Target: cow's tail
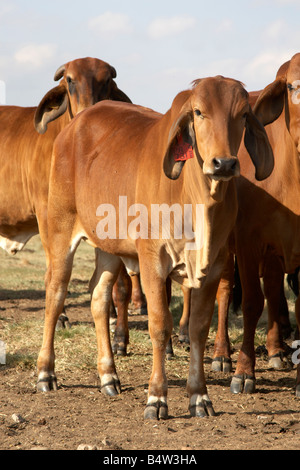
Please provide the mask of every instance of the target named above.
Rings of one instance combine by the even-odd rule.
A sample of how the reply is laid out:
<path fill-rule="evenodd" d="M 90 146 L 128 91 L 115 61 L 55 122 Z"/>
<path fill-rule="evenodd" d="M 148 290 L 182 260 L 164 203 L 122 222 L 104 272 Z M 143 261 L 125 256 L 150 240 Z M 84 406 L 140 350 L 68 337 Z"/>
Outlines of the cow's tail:
<path fill-rule="evenodd" d="M 288 274 L 287 279 L 288 286 L 289 286 L 296 296 L 297 298 L 299 294 L 299 282 L 298 275 L 300 268 L 299 266 L 295 271 L 294 273 L 290 274 Z"/>
<path fill-rule="evenodd" d="M 234 313 L 238 313 L 238 311 L 241 307 L 242 299 L 242 289 L 239 272 L 238 265 L 236 257 L 235 257 L 234 278 L 233 294 L 232 301 L 232 306 Z"/>

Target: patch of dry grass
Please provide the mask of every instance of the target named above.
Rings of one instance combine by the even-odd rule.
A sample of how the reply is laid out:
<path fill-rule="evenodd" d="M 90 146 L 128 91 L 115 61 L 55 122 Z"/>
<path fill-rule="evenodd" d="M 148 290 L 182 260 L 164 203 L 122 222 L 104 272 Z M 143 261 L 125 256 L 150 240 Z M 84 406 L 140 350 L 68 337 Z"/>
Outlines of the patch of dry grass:
<path fill-rule="evenodd" d="M 42 298 L 44 290 L 45 258 L 39 237 L 35 237 L 22 252 L 12 258 L 1 250 L 0 255 L 1 269 L 0 273 L 1 299 L 17 300 L 24 297 L 27 293 L 40 292 Z M 23 321 L 13 322 L 9 317 L 9 313 L 0 310 L 0 338 L 7 343 L 7 366 L 35 369 L 37 357 L 41 345 L 43 332 L 43 318 L 27 318 Z M 71 329 L 57 331 L 55 336 L 56 370 L 60 372 L 69 369 L 75 368 L 96 370 L 97 356 L 95 329 L 92 321 L 74 324 Z M 87 304 L 90 298 L 87 288 L 87 282 L 93 273 L 94 265 L 94 250 L 83 242 L 76 253 L 68 298 L 69 303 Z M 149 367 L 152 360 L 152 351 L 150 339 L 147 331 L 131 328 L 130 333 L 129 358 L 117 359 L 119 369 L 127 366 L 130 355 L 134 354 L 135 359 Z M 243 329 L 242 316 L 230 312 L 230 337 L 233 345 L 240 343 L 242 339 Z M 179 286 L 174 285 L 171 309 L 174 319 L 174 331 L 178 333 L 178 325 L 182 309 L 182 295 Z M 181 347 L 176 350 L 178 368 L 174 369 L 174 363 L 170 367 L 172 374 L 181 374 L 180 365 L 188 363 L 188 352 Z M 259 324 L 256 335 L 256 344 L 264 344 L 266 336 L 266 315 L 264 314 Z M 216 334 L 217 322 L 217 309 L 216 309 L 210 331 L 209 338 L 212 342 Z M 293 309 L 293 295 L 287 291 L 291 312 Z"/>

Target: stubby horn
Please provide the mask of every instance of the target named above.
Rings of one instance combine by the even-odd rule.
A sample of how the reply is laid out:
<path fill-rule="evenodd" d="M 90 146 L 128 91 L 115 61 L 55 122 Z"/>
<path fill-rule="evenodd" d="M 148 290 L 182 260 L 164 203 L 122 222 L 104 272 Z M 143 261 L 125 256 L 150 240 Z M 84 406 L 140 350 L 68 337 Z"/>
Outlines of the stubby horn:
<path fill-rule="evenodd" d="M 54 78 L 55 81 L 59 80 L 63 75 L 65 71 L 65 64 L 61 66 L 60 66 L 55 73 Z"/>

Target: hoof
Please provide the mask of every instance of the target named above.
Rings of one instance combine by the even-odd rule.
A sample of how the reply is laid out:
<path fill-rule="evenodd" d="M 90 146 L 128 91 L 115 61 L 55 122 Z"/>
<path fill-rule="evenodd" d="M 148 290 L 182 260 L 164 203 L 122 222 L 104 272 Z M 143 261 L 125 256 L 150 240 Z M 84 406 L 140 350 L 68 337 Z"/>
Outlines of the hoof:
<path fill-rule="evenodd" d="M 211 401 L 207 395 L 203 395 L 205 396 L 198 396 L 195 403 L 193 403 L 195 400 L 191 399 L 191 402 L 189 406 L 189 410 L 192 417 L 198 417 L 203 418 L 209 416 L 216 416 L 213 406 Z"/>
<path fill-rule="evenodd" d="M 38 379 L 37 386 L 37 391 L 40 392 L 44 392 L 57 391 L 58 389 L 56 376 L 53 374 L 45 376 L 47 375 L 42 376 Z"/>
<path fill-rule="evenodd" d="M 284 353 L 282 352 L 280 352 L 270 357 L 269 358 L 268 367 L 274 369 L 278 370 L 285 369 L 287 366 L 287 361 L 284 357 Z"/>
<path fill-rule="evenodd" d="M 245 375 L 236 375 L 232 378 L 231 385 L 230 389 L 233 394 L 236 394 L 244 392 L 245 393 L 250 394 L 255 392 L 255 378 L 252 376 L 244 374 Z"/>
<path fill-rule="evenodd" d="M 189 345 L 190 343 L 190 341 L 188 331 L 184 331 L 186 330 L 186 328 L 182 329 L 179 330 L 179 333 L 178 338 L 180 343 Z"/>
<path fill-rule="evenodd" d="M 56 330 L 65 329 L 70 329 L 71 327 L 71 325 L 67 316 L 63 313 L 59 316 L 56 326 Z"/>
<path fill-rule="evenodd" d="M 227 358 L 223 356 L 221 357 L 215 357 L 212 362 L 211 369 L 213 371 L 219 372 L 230 373 L 232 370 L 232 362 L 230 358 Z"/>
<path fill-rule="evenodd" d="M 101 385 L 101 392 L 107 396 L 115 396 L 121 393 L 121 388 L 120 381 L 117 379 L 112 379 L 112 380 L 104 385 Z"/>
<path fill-rule="evenodd" d="M 169 360 L 173 358 L 174 357 L 174 353 L 172 343 L 172 341 L 171 338 L 167 345 L 166 350 L 166 356 L 167 360 Z"/>
<path fill-rule="evenodd" d="M 114 342 L 112 345 L 112 350 L 115 355 L 124 357 L 127 356 L 127 347 L 124 345 L 119 344 L 118 342 Z"/>
<path fill-rule="evenodd" d="M 158 400 L 157 402 L 150 403 L 146 405 L 146 407 L 144 411 L 144 419 L 147 420 L 157 420 L 161 419 L 164 420 L 168 419 L 168 407 L 166 403 Z"/>

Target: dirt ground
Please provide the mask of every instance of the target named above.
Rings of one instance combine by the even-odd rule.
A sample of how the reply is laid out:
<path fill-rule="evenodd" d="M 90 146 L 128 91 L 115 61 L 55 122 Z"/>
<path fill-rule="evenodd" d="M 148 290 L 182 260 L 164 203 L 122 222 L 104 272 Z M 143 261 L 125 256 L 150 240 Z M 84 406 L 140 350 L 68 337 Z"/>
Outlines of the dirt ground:
<path fill-rule="evenodd" d="M 146 450 L 151 451 L 167 450 L 174 453 L 178 451 L 221 450 L 295 450 L 299 448 L 300 436 L 300 400 L 294 396 L 295 369 L 269 370 L 265 357 L 257 357 L 257 391 L 252 395 L 231 395 L 230 390 L 231 374 L 210 371 L 213 343 L 212 339 L 208 339 L 206 356 L 207 381 L 209 393 L 217 415 L 209 418 L 190 418 L 185 386 L 188 371 L 189 351 L 183 348 L 174 335 L 175 357 L 168 362 L 169 396 L 169 420 L 157 422 L 143 420 L 143 413 L 147 395 L 147 386 L 151 371 L 151 352 L 147 353 L 149 357 L 147 363 L 142 361 L 139 353 L 131 346 L 125 358 L 116 357 L 116 362 L 122 386 L 122 392 L 118 397 L 109 398 L 100 393 L 96 368 L 65 367 L 58 374 L 59 391 L 45 394 L 36 393 L 36 374 L 34 369 L 17 366 L 12 362 L 0 366 L 0 450 L 73 450 L 85 448 L 107 451 Z M 18 323 L 20 319 L 41 320 L 44 306 L 43 291 L 33 290 L 22 293 L 16 298 L 11 299 L 6 290 L 0 297 L 0 317 L 3 323 Z M 80 305 L 72 304 L 68 311 L 71 323 L 75 325 L 81 322 L 93 328 L 89 302 L 85 302 Z M 129 316 L 130 328 L 137 327 L 147 333 L 147 316 L 134 314 Z M 239 345 L 235 345 L 233 359 L 235 367 Z"/>
<path fill-rule="evenodd" d="M 295 398 L 293 389 L 295 378 L 295 370 L 275 371 L 267 369 L 267 362 L 259 357 L 257 361 L 257 392 L 252 395 L 231 395 L 230 390 L 230 374 L 225 375 L 210 371 L 210 360 L 212 349 L 212 344 L 207 349 L 207 379 L 209 394 L 213 402 L 217 416 L 202 419 L 190 418 L 187 408 L 188 402 L 185 390 L 185 381 L 174 376 L 169 377 L 169 420 L 159 422 L 143 422 L 143 413 L 150 370 L 145 369 L 140 363 L 135 364 L 134 351 L 130 352 L 127 360 L 128 370 L 121 374 L 122 392 L 119 397 L 109 398 L 99 392 L 96 370 L 87 372 L 77 369 L 65 371 L 64 376 L 58 376 L 59 390 L 48 394 L 37 393 L 35 389 L 36 376 L 34 372 L 0 365 L 0 450 L 24 450 L 44 448 L 50 450 L 75 450 L 84 445 L 104 450 L 144 450 L 253 450 L 298 449 L 300 440 L 300 400 Z M 132 321 L 147 322 L 147 318 L 139 315 L 131 317 Z M 169 362 L 176 362 L 176 349 L 182 345 L 175 345 L 175 357 Z M 116 358 L 117 366 L 124 358 Z M 73 321 L 77 320 L 73 311 Z M 237 352 L 232 358 L 236 360 Z"/>

